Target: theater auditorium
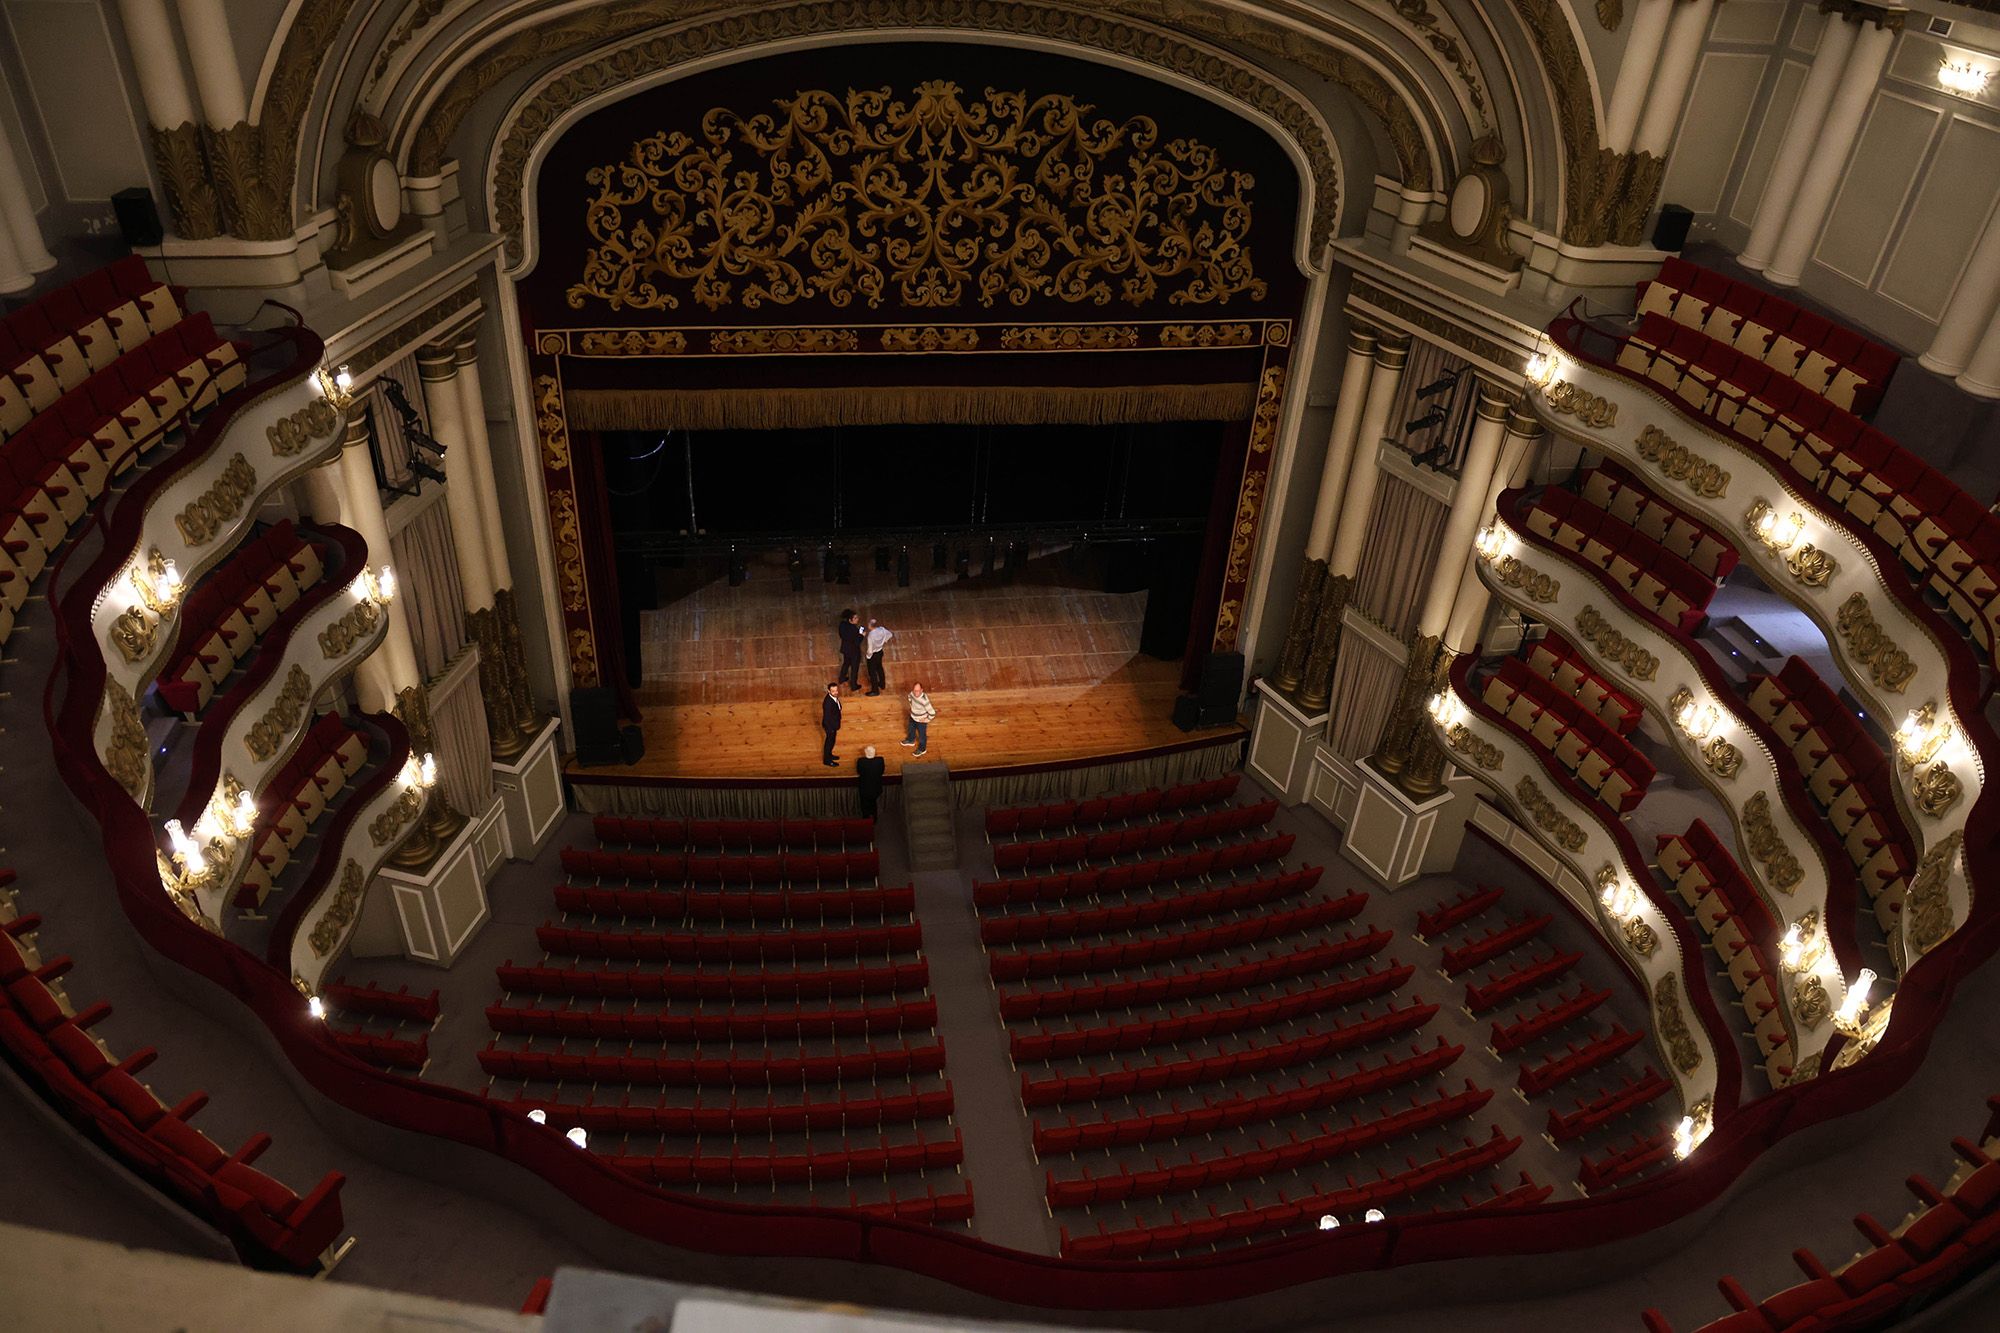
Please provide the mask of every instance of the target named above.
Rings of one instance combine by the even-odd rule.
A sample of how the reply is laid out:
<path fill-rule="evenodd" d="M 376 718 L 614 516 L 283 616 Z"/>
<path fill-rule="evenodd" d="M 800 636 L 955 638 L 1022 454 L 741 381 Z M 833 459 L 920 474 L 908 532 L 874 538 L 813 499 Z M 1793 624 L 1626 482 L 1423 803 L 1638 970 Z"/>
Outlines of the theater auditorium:
<path fill-rule="evenodd" d="M 2000 1317 L 2000 803 L 1983 785 L 2000 737 L 2000 0 L 0 0 L 0 1288 L 18 1328 L 932 1329 L 1727 1331 L 1991 1328 Z"/>

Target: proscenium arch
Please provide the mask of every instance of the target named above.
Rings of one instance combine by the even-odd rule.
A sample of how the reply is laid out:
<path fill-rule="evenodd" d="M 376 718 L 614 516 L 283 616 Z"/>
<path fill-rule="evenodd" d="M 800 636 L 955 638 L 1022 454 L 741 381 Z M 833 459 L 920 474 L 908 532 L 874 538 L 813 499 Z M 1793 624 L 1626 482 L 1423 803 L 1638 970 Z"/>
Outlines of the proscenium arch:
<path fill-rule="evenodd" d="M 1301 202 L 1293 222 L 1293 262 L 1309 277 L 1324 271 L 1327 239 L 1337 233 L 1343 171 L 1338 144 L 1310 101 L 1273 82 L 1272 87 L 1289 93 L 1318 130 L 1325 155 L 1318 172 L 1302 144 L 1273 117 L 1206 84 L 1133 57 L 1055 39 L 952 28 L 871 28 L 786 37 L 735 47 L 665 67 L 598 90 L 569 103 L 558 115 L 537 125 L 516 170 L 502 171 L 509 144 L 520 128 L 522 114 L 552 85 L 606 57 L 606 52 L 592 52 L 546 74 L 522 94 L 506 113 L 484 163 L 490 226 L 515 240 L 506 249 L 501 275 L 517 279 L 533 269 L 538 255 L 537 211 L 532 205 L 542 162 L 567 129 L 590 114 L 651 89 L 720 68 L 804 50 L 908 41 L 961 45 L 1020 46 L 1122 70 L 1194 94 L 1258 128 L 1278 145 L 1297 170 Z M 513 203 L 516 226 L 503 225 L 502 200 Z"/>

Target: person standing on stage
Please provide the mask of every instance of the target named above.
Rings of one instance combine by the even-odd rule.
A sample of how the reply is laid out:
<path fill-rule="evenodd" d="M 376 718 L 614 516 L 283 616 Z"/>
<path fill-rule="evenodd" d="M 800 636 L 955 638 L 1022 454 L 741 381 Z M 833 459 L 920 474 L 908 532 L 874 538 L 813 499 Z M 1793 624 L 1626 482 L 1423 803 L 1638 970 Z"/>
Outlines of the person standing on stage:
<path fill-rule="evenodd" d="M 865 640 L 866 652 L 866 664 L 869 683 L 868 696 L 873 697 L 879 695 L 887 687 L 882 655 L 888 641 L 894 637 L 893 633 L 871 617 Z"/>
<path fill-rule="evenodd" d="M 937 711 L 928 698 L 921 683 L 914 683 L 907 697 L 909 720 L 905 739 L 902 743 L 905 747 L 916 746 L 913 757 L 922 757 L 927 751 L 927 726 L 937 715 Z"/>
<path fill-rule="evenodd" d="M 839 694 L 839 681 L 828 683 L 827 691 L 822 700 L 822 728 L 824 737 L 823 762 L 825 766 L 837 766 L 839 757 L 834 753 L 835 740 L 842 722 L 842 706 Z"/>
<path fill-rule="evenodd" d="M 865 637 L 856 612 L 851 609 L 843 609 L 837 624 L 841 659 L 841 668 L 836 684 L 847 683 L 855 690 L 861 687 L 860 675 Z"/>
<path fill-rule="evenodd" d="M 862 816 L 869 819 L 874 819 L 884 779 L 885 761 L 877 756 L 875 746 L 865 746 L 863 756 L 857 760 L 857 785 Z"/>

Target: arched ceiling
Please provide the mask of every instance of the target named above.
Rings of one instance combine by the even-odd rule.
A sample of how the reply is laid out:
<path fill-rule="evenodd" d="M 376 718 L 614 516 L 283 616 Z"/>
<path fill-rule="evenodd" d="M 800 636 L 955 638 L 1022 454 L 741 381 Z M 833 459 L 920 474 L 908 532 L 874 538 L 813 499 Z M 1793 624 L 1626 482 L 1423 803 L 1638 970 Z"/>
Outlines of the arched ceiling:
<path fill-rule="evenodd" d="M 1313 141 L 1333 107 L 1366 128 L 1377 170 L 1419 193 L 1446 190 L 1483 136 L 1496 136 L 1506 153 L 1518 215 L 1542 229 L 1563 234 L 1590 210 L 1598 179 L 1599 83 L 1569 0 L 1092 0 L 1089 4 L 1034 0 L 453 0 L 292 0 L 260 79 L 256 118 L 266 181 L 292 180 L 294 219 L 331 206 L 336 163 L 361 112 L 386 132 L 386 147 L 408 180 L 434 177 L 448 160 L 464 164 L 461 186 L 480 226 L 505 229 L 508 205 L 497 197 L 487 218 L 484 171 L 509 169 L 505 136 L 528 134 L 561 96 L 601 90 L 668 60 L 757 45 L 789 31 L 940 30 L 1047 37 L 1125 55 L 1203 82 L 1276 120 L 1317 179 L 1314 239 L 1360 225 L 1330 194 L 1340 147 Z M 1346 187 L 1365 207 L 1369 183 L 1353 178 Z"/>

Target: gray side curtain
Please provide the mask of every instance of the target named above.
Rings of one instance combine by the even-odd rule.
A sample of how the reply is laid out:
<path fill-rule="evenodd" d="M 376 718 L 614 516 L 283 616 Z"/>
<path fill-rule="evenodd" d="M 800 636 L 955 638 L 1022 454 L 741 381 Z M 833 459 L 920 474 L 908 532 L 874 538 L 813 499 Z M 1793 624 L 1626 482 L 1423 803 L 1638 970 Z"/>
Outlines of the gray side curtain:
<path fill-rule="evenodd" d="M 1368 538 L 1356 575 L 1352 601 L 1396 637 L 1407 642 L 1414 630 L 1414 621 L 1435 570 L 1438 546 L 1448 513 L 1446 505 L 1395 475 L 1385 473 L 1380 480 L 1368 529 Z"/>
<path fill-rule="evenodd" d="M 464 601 L 448 507 L 439 500 L 403 528 L 391 541 L 399 597 L 403 599 L 420 671 L 426 681 L 436 680 L 465 646 Z"/>
<path fill-rule="evenodd" d="M 429 705 L 436 742 L 441 786 L 454 809 L 475 816 L 487 810 L 494 799 L 488 723 L 479 687 L 479 672 L 475 669 L 460 673 L 448 688 L 432 688 L 429 693 Z"/>
<path fill-rule="evenodd" d="M 1346 759 L 1358 760 L 1373 752 L 1378 744 L 1401 686 L 1406 664 L 1382 651 L 1374 642 L 1350 631 L 1342 635 L 1330 695 L 1340 702 L 1330 718 L 1327 740 L 1332 749 Z"/>

